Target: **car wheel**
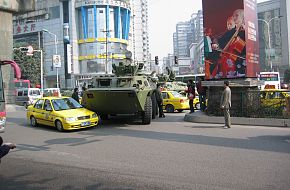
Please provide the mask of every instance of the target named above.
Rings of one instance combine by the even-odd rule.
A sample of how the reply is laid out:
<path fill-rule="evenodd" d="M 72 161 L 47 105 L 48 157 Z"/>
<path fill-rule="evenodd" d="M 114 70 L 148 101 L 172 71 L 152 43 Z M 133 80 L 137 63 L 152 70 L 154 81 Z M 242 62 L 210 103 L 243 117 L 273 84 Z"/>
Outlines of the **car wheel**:
<path fill-rule="evenodd" d="M 184 111 L 181 109 L 176 110 L 180 113 Z"/>
<path fill-rule="evenodd" d="M 200 106 L 201 107 L 199 102 L 195 104 L 195 109 L 200 110 Z"/>
<path fill-rule="evenodd" d="M 175 110 L 173 105 L 166 105 L 166 108 L 165 108 L 168 113 L 173 113 L 174 111 Z"/>
<path fill-rule="evenodd" d="M 32 127 L 36 127 L 37 125 L 37 121 L 34 116 L 31 116 L 30 119 L 30 123 Z"/>
<path fill-rule="evenodd" d="M 61 122 L 62 121 L 57 120 L 55 123 L 55 127 L 56 127 L 58 131 L 63 131 L 64 129 L 63 130 L 63 126 Z"/>

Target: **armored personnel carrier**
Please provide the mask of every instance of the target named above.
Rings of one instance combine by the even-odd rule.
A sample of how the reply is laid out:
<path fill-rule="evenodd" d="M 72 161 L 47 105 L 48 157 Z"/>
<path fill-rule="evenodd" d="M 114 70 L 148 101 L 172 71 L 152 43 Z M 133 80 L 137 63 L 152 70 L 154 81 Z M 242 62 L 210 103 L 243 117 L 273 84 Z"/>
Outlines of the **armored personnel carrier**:
<path fill-rule="evenodd" d="M 157 106 L 155 94 L 156 87 L 156 83 L 151 80 L 150 76 L 147 76 L 139 72 L 143 66 L 143 64 L 132 64 L 130 60 L 128 60 L 123 63 L 122 62 L 117 65 L 113 65 L 113 74 L 106 74 L 102 75 L 94 76 L 88 89 L 84 93 L 82 99 L 82 103 L 84 107 L 97 113 L 101 116 L 101 119 L 107 119 L 109 115 L 113 115 L 132 114 L 140 116 L 142 120 L 142 124 L 150 124 L 153 117 L 153 120 L 157 113 Z"/>

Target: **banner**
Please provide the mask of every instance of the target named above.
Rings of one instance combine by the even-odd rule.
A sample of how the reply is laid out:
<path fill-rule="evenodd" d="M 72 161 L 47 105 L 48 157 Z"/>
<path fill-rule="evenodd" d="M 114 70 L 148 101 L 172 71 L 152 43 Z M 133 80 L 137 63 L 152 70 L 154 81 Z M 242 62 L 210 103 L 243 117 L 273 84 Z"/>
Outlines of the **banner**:
<path fill-rule="evenodd" d="M 259 51 L 257 38 L 258 34 L 257 30 L 258 26 L 257 23 L 256 0 L 218 0 L 220 1 L 212 0 L 203 0 L 204 28 L 204 38 L 206 43 L 204 48 L 205 60 L 205 75 L 206 79 L 227 79 L 234 78 L 257 77 L 257 73 L 259 68 Z"/>

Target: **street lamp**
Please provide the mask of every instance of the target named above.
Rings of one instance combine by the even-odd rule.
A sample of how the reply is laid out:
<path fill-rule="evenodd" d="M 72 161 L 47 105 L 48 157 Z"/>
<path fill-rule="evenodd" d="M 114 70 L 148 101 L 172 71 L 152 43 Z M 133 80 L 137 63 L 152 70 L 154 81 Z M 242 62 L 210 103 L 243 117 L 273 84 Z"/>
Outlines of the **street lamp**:
<path fill-rule="evenodd" d="M 261 21 L 265 23 L 267 27 L 268 39 L 268 46 L 270 52 L 270 49 L 272 49 L 271 44 L 271 40 L 270 29 L 270 25 L 269 23 L 275 19 L 280 19 L 282 16 L 279 15 L 279 16 L 271 18 L 269 21 L 263 20 L 265 19 L 258 19 L 258 21 Z M 272 62 L 270 57 L 270 53 L 269 51 L 268 54 L 268 59 L 270 63 L 271 72 L 272 70 L 273 72 L 273 67 Z"/>
<path fill-rule="evenodd" d="M 105 66 L 105 74 L 108 74 L 108 37 L 109 33 L 113 30 L 105 30 L 101 31 L 107 34 L 105 34 L 106 39 L 106 43 L 105 41 L 106 47 L 106 51 Z"/>
<path fill-rule="evenodd" d="M 54 36 L 55 40 L 55 54 L 57 55 L 58 50 L 57 52 L 57 46 L 58 42 L 57 35 L 51 32 L 46 29 L 42 29 L 42 31 Z M 57 82 L 57 88 L 59 88 L 59 80 L 58 77 L 59 79 L 58 74 L 58 67 L 56 67 Z"/>

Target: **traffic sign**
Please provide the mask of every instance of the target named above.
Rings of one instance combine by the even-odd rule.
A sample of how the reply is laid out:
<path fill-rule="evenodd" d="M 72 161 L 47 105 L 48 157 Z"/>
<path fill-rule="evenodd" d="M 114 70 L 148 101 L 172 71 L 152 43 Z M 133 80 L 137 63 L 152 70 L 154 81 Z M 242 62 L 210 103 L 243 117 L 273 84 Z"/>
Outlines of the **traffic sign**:
<path fill-rule="evenodd" d="M 53 66 L 56 68 L 60 68 L 61 66 L 61 59 L 60 55 L 53 55 Z"/>

